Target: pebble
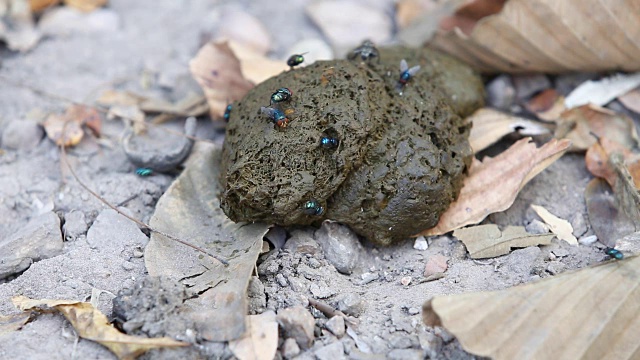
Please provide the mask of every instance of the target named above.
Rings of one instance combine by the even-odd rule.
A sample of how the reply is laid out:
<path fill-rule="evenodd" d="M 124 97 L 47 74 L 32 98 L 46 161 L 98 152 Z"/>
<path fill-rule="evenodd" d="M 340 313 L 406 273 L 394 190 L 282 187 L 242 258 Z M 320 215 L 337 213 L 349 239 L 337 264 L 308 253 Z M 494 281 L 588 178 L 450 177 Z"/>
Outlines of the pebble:
<path fill-rule="evenodd" d="M 550 229 L 548 225 L 537 219 L 535 219 L 525 226 L 526 233 L 527 232 L 531 234 L 544 234 L 549 233 Z"/>
<path fill-rule="evenodd" d="M 422 360 L 424 357 L 424 351 L 417 349 L 395 349 L 390 351 L 387 355 L 387 359 L 394 360 Z"/>
<path fill-rule="evenodd" d="M 594 244 L 598 239 L 596 235 L 588 235 L 590 236 L 585 236 L 580 238 L 578 241 L 580 244 L 589 246 L 590 245 Z"/>
<path fill-rule="evenodd" d="M 312 283 L 309 289 L 313 296 L 320 299 L 324 299 L 333 296 L 335 293 L 332 289 L 326 286 L 324 286 L 320 287 L 317 283 Z"/>
<path fill-rule="evenodd" d="M 552 250 L 552 253 L 558 258 L 560 258 L 565 257 L 569 255 L 569 251 L 566 251 L 568 250 L 561 248 L 556 249 Z"/>
<path fill-rule="evenodd" d="M 101 32 L 106 33 L 116 33 L 120 27 L 120 19 L 118 15 L 114 10 L 105 8 L 100 8 L 87 13 L 70 7 L 65 6 L 53 8 L 44 13 L 38 24 L 39 29 L 46 35 L 57 36 L 67 36 L 73 34 L 88 34 Z"/>
<path fill-rule="evenodd" d="M 316 259 L 312 257 L 308 259 L 307 262 L 310 268 L 317 269 L 321 267 L 321 263 Z"/>
<path fill-rule="evenodd" d="M 395 349 L 404 349 L 409 348 L 413 345 L 411 340 L 407 334 L 402 332 L 397 332 L 393 334 L 392 334 L 388 340 L 391 347 Z"/>
<path fill-rule="evenodd" d="M 428 249 L 429 247 L 429 245 L 427 241 L 424 236 L 420 236 L 416 238 L 413 247 L 414 249 L 423 251 Z"/>
<path fill-rule="evenodd" d="M 423 326 L 418 331 L 418 337 L 421 348 L 429 355 L 429 358 L 435 358 L 437 354 L 441 352 L 443 341 L 440 337 L 431 332 L 427 332 Z"/>
<path fill-rule="evenodd" d="M 447 331 L 445 328 L 441 327 L 435 327 L 434 330 L 434 334 L 440 338 L 441 338 L 444 343 L 448 343 L 454 340 L 454 335 Z"/>
<path fill-rule="evenodd" d="M 427 261 L 423 275 L 424 277 L 428 277 L 437 273 L 443 273 L 447 270 L 448 266 L 447 264 L 448 258 L 445 256 L 438 254 L 439 255 L 434 255 L 430 257 Z"/>
<path fill-rule="evenodd" d="M 562 263 L 559 261 L 550 261 L 548 265 L 547 266 L 546 271 L 553 275 L 556 275 L 560 273 L 565 270 L 566 266 Z"/>
<path fill-rule="evenodd" d="M 0 279 L 23 271 L 30 267 L 33 262 L 53 257 L 61 254 L 64 246 L 62 236 L 59 217 L 53 212 L 49 212 L 31 219 L 27 224 L 20 227 L 19 230 L 7 236 L 0 243 Z"/>
<path fill-rule="evenodd" d="M 287 287 L 288 285 L 288 283 L 283 274 L 279 273 L 275 276 L 277 283 L 282 287 Z"/>
<path fill-rule="evenodd" d="M 249 281 L 249 284 L 247 290 L 248 303 L 249 313 L 259 313 L 263 312 L 266 307 L 267 302 L 266 297 L 264 284 L 261 282 L 257 276 L 252 276 Z"/>
<path fill-rule="evenodd" d="M 361 275 L 361 279 L 362 279 L 359 283 L 359 285 L 364 285 L 372 282 L 380 278 L 380 276 L 377 272 L 373 273 L 369 272 L 366 272 Z"/>
<path fill-rule="evenodd" d="M 320 348 L 315 351 L 315 356 L 320 360 L 332 360 L 345 359 L 347 358 L 344 352 L 344 347 L 341 342 L 334 342 L 330 344 Z"/>
<path fill-rule="evenodd" d="M 301 350 L 310 348 L 313 342 L 315 321 L 313 317 L 308 310 L 301 306 L 295 306 L 288 308 L 279 310 L 277 314 L 276 319 L 283 331 L 286 337 L 294 338 Z"/>
<path fill-rule="evenodd" d="M 314 255 L 318 254 L 320 251 L 320 246 L 312 236 L 308 232 L 300 230 L 295 230 L 291 232 L 290 238 L 286 242 L 283 247 L 285 250 L 289 250 L 290 252 L 295 253 Z"/>
<path fill-rule="evenodd" d="M 571 220 L 571 224 L 573 228 L 573 235 L 577 237 L 578 238 L 587 232 L 587 225 L 583 214 L 581 213 L 576 213 Z"/>
<path fill-rule="evenodd" d="M 284 342 L 281 349 L 282 353 L 282 356 L 286 359 L 290 359 L 296 356 L 300 353 L 300 349 L 295 339 L 291 338 L 287 338 Z"/>
<path fill-rule="evenodd" d="M 407 286 L 411 283 L 412 279 L 410 276 L 404 276 L 406 277 L 402 277 L 400 282 L 403 286 Z"/>
<path fill-rule="evenodd" d="M 390 16 L 380 9 L 365 5 L 355 0 L 322 0 L 311 2 L 306 9 L 306 13 L 321 30 L 333 47 L 337 56 L 341 57 L 349 50 L 357 46 L 365 39 L 369 39 L 379 46 L 392 38 L 393 22 Z"/>
<path fill-rule="evenodd" d="M 408 310 L 409 315 L 416 315 L 420 313 L 420 309 L 415 307 L 410 307 Z"/>
<path fill-rule="evenodd" d="M 231 8 L 226 8 L 222 13 L 219 24 L 218 31 L 219 36 L 225 38 L 236 41 L 252 49 L 256 52 L 263 55 L 267 53 L 271 46 L 271 39 L 268 31 L 262 22 L 254 16 L 244 11 Z"/>
<path fill-rule="evenodd" d="M 499 75 L 486 85 L 487 94 L 487 101 L 490 106 L 503 110 L 508 110 L 514 102 L 515 98 L 515 89 L 512 81 L 510 75 Z"/>
<path fill-rule="evenodd" d="M 135 258 L 142 258 L 144 256 L 144 252 L 141 250 L 137 248 L 134 251 L 133 249 L 132 256 Z"/>
<path fill-rule="evenodd" d="M 136 266 L 132 263 L 128 261 L 123 261 L 121 265 L 124 270 L 129 271 L 133 270 L 135 267 Z"/>
<path fill-rule="evenodd" d="M 29 150 L 35 148 L 40 142 L 44 135 L 44 132 L 42 128 L 37 122 L 29 120 L 13 120 L 8 123 L 2 133 L 1 143 L 4 148 L 19 150 Z"/>
<path fill-rule="evenodd" d="M 115 254 L 120 255 L 123 249 L 127 246 L 144 246 L 150 240 L 140 230 L 137 224 L 121 215 L 112 209 L 103 209 L 100 213 L 90 228 L 87 233 L 86 240 L 90 247 L 102 251 L 106 254 Z"/>
<path fill-rule="evenodd" d="M 325 324 L 326 329 L 328 330 L 337 337 L 340 338 L 345 335 L 345 322 L 343 316 L 339 316 L 337 315 L 328 320 Z"/>
<path fill-rule="evenodd" d="M 64 215 L 65 221 L 63 227 L 63 231 L 66 240 L 75 240 L 80 236 L 86 234 L 88 227 L 85 217 L 84 213 L 80 211 L 72 211 Z"/>
<path fill-rule="evenodd" d="M 513 80 L 516 96 L 520 100 L 524 100 L 541 91 L 546 89 L 551 88 L 552 85 L 548 77 L 542 74 L 530 74 L 526 75 L 514 75 Z"/>
<path fill-rule="evenodd" d="M 347 293 L 339 296 L 337 306 L 340 311 L 348 315 L 357 317 L 364 312 L 365 304 L 361 296 L 355 293 Z"/>
<path fill-rule="evenodd" d="M 351 274 L 358 264 L 362 247 L 356 234 L 347 227 L 336 222 L 328 221 L 324 221 L 320 229 L 315 232 L 315 239 L 320 245 L 324 253 L 326 259 L 335 267 L 338 272 L 345 274 Z"/>

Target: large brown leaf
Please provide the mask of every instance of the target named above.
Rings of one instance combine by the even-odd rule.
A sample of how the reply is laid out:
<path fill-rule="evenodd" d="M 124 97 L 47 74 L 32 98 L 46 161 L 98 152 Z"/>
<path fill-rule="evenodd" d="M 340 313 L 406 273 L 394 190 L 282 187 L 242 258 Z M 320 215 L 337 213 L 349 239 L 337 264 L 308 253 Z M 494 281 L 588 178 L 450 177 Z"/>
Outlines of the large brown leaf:
<path fill-rule="evenodd" d="M 239 338 L 245 333 L 247 308 L 246 293 L 249 280 L 262 246 L 262 240 L 269 227 L 265 224 L 237 224 L 228 219 L 219 206 L 219 188 L 218 184 L 221 149 L 202 142 L 196 144 L 184 170 L 159 200 L 149 225 L 154 228 L 192 243 L 228 260 L 228 267 L 208 256 L 153 232 L 145 251 L 145 264 L 151 276 L 164 276 L 179 280 L 199 296 L 185 302 L 182 311 L 195 322 L 198 332 L 204 339 L 212 341 L 227 341 Z"/>
<path fill-rule="evenodd" d="M 457 337 L 464 349 L 474 354 L 498 359 L 637 359 L 640 352 L 640 342 L 637 335 L 640 331 L 640 256 L 612 262 L 557 276 L 533 283 L 499 291 L 470 293 L 450 296 L 437 296 L 423 305 L 423 319 L 426 324 L 432 326 L 443 326 Z"/>
<path fill-rule="evenodd" d="M 446 29 L 439 31 L 431 42 L 433 46 L 460 58 L 480 70 L 487 72 L 540 72 L 557 73 L 571 71 L 597 71 L 618 70 L 635 71 L 640 70 L 640 2 L 632 0 L 604 1 L 594 0 L 509 0 L 498 14 L 481 17 L 501 9 L 497 6 L 490 11 L 473 13 L 465 18 L 461 12 L 470 10 L 467 3 L 453 17 L 456 22 L 446 18 L 440 25 Z M 497 3 L 493 1 L 483 0 L 470 3 Z"/>
<path fill-rule="evenodd" d="M 520 190 L 535 176 L 563 155 L 571 144 L 570 140 L 559 140 L 553 139 L 538 149 L 529 137 L 517 142 L 504 152 L 494 158 L 487 157 L 481 162 L 475 158 L 458 198 L 441 216 L 438 224 L 433 228 L 423 231 L 418 235 L 440 235 L 464 226 L 478 223 L 490 214 L 508 209 L 513 203 Z"/>

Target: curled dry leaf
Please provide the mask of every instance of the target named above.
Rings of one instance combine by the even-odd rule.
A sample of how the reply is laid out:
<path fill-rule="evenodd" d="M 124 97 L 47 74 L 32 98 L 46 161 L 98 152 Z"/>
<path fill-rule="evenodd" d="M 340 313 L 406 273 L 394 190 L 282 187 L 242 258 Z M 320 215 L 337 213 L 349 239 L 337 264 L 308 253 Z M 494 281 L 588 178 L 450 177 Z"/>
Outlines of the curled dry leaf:
<path fill-rule="evenodd" d="M 31 318 L 32 314 L 28 312 L 22 312 L 20 313 L 14 314 L 6 316 L 0 315 L 0 337 L 4 335 L 18 330 L 22 328 Z"/>
<path fill-rule="evenodd" d="M 600 242 L 609 247 L 615 247 L 617 241 L 627 235 L 637 231 L 633 221 L 619 208 L 618 201 L 615 196 L 612 189 L 605 180 L 596 178 L 591 180 L 588 184 L 585 190 L 585 198 L 589 220 L 589 222 Z"/>
<path fill-rule="evenodd" d="M 550 229 L 560 240 L 564 240 L 571 245 L 578 245 L 577 238 L 573 234 L 573 228 L 570 223 L 566 220 L 559 218 L 551 213 L 545 208 L 541 206 L 532 204 L 531 207 L 542 220 L 548 225 Z"/>
<path fill-rule="evenodd" d="M 587 5 L 583 0 L 556 1 L 552 0 L 512 0 L 506 2 L 499 13 L 483 17 L 496 11 L 504 1 L 479 1 L 465 2 L 455 15 L 456 21 L 444 20 L 441 24 L 441 30 L 430 42 L 433 46 L 460 58 L 480 70 L 487 72 L 537 72 L 556 73 L 572 71 L 599 71 L 616 70 L 635 71 L 640 70 L 640 42 L 637 42 L 637 17 L 640 7 L 636 0 L 606 1 L 589 1 Z M 476 11 L 465 17 L 463 12 L 469 11 L 469 4 L 488 3 L 495 6 L 485 11 Z"/>
<path fill-rule="evenodd" d="M 203 46 L 195 57 L 190 62 L 190 70 L 193 76 L 203 89 L 209 105 L 212 118 L 221 118 L 226 108 L 229 103 L 240 99 L 254 86 L 251 82 L 244 78 L 239 61 L 229 46 L 227 42 L 219 43 L 210 42 Z"/>
<path fill-rule="evenodd" d="M 518 141 L 507 150 L 494 158 L 485 157 L 482 162 L 474 159 L 462 189 L 458 197 L 441 216 L 438 224 L 433 228 L 424 231 L 417 235 L 440 235 L 467 225 L 478 223 L 490 214 L 508 209 L 513 203 L 520 190 L 535 176 L 564 154 L 571 144 L 570 140 L 559 140 L 553 139 L 538 149 L 529 137 Z"/>
<path fill-rule="evenodd" d="M 521 248 L 540 245 L 549 245 L 554 235 L 550 234 L 528 234 L 523 226 L 507 226 L 502 232 L 495 223 L 458 229 L 453 232 L 453 235 L 464 243 L 470 255 L 470 257 L 474 259 L 495 257 L 507 254 L 511 251 L 511 248 Z"/>
<path fill-rule="evenodd" d="M 636 147 L 638 143 L 638 136 L 632 119 L 624 114 L 618 113 L 608 109 L 593 105 L 585 105 L 563 112 L 557 122 L 558 125 L 554 135 L 557 138 L 565 138 L 572 141 L 572 151 L 583 151 L 587 149 L 597 141 L 596 137 L 605 137 L 617 142 L 628 148 Z"/>
<path fill-rule="evenodd" d="M 53 6 L 57 5 L 60 1 L 61 0 L 29 0 L 29 4 L 32 12 L 39 12 Z"/>
<path fill-rule="evenodd" d="M 108 2 L 108 0 L 64 0 L 65 5 L 78 9 L 82 11 L 89 12 L 106 5 Z"/>
<path fill-rule="evenodd" d="M 530 120 L 514 116 L 488 108 L 483 108 L 478 110 L 466 119 L 472 122 L 472 126 L 469 138 L 470 145 L 475 153 L 485 149 L 499 140 L 506 135 L 513 132 L 517 132 L 522 135 L 529 136 L 547 134 L 550 132 L 544 125 Z"/>
<path fill-rule="evenodd" d="M 267 79 L 289 69 L 285 61 L 279 61 L 270 59 L 252 49 L 251 48 L 234 41 L 229 41 L 228 45 L 239 60 L 242 72 L 247 80 L 248 80 L 254 84 L 258 84 Z"/>
<path fill-rule="evenodd" d="M 82 126 L 85 125 L 92 130 L 95 135 L 99 136 L 101 128 L 101 118 L 96 109 L 79 105 L 73 105 L 66 109 L 65 114 L 50 114 L 45 121 L 43 125 L 47 136 L 58 145 L 67 146 L 72 146 L 76 145 L 82 140 L 84 133 Z"/>
<path fill-rule="evenodd" d="M 76 330 L 79 336 L 85 339 L 97 342 L 106 347 L 120 359 L 125 360 L 131 360 L 151 349 L 165 347 L 180 347 L 189 346 L 190 344 L 177 341 L 167 337 L 159 338 L 147 338 L 127 335 L 120 332 L 109 323 L 106 316 L 89 303 L 67 300 L 58 300 L 44 299 L 38 300 L 30 299 L 24 296 L 17 296 L 12 299 L 13 304 L 22 311 L 32 310 L 43 311 L 53 308 L 63 314 Z"/>
<path fill-rule="evenodd" d="M 632 151 L 618 142 L 613 141 L 606 137 L 602 137 L 587 150 L 585 158 L 587 169 L 595 176 L 605 179 L 612 187 L 615 186 L 618 175 L 609 160 L 611 155 L 617 153 L 622 155 L 625 164 L 633 179 L 636 188 L 640 188 L 640 154 Z"/>
<path fill-rule="evenodd" d="M 278 343 L 278 324 L 276 320 L 276 314 L 272 311 L 267 311 L 258 315 L 250 315 L 248 318 L 248 330 L 245 336 L 239 339 L 235 340 L 229 342 L 229 348 L 238 359 L 243 360 L 272 360 L 276 354 Z"/>
<path fill-rule="evenodd" d="M 526 105 L 527 109 L 536 115 L 537 119 L 548 121 L 556 121 L 566 109 L 565 104 L 564 97 L 558 93 L 555 89 L 547 89 L 531 99 Z"/>
<path fill-rule="evenodd" d="M 640 85 L 640 73 L 632 74 L 619 74 L 595 81 L 589 80 L 576 87 L 565 99 L 565 105 L 567 109 L 574 108 L 583 105 L 591 104 L 599 106 L 603 106 L 618 97 L 625 94 Z"/>
<path fill-rule="evenodd" d="M 637 334 L 640 330 L 640 287 L 637 282 L 640 275 L 640 257 L 634 257 L 619 261 L 615 261 L 552 277 L 536 282 L 499 291 L 481 292 L 436 297 L 423 304 L 423 321 L 430 326 L 443 326 L 459 340 L 463 348 L 473 354 L 498 360 L 505 359 L 584 359 L 635 359 L 640 351 L 640 343 L 637 339 Z"/>
<path fill-rule="evenodd" d="M 640 89 L 635 89 L 630 91 L 625 94 L 618 97 L 618 100 L 628 109 L 636 113 L 640 114 Z"/>

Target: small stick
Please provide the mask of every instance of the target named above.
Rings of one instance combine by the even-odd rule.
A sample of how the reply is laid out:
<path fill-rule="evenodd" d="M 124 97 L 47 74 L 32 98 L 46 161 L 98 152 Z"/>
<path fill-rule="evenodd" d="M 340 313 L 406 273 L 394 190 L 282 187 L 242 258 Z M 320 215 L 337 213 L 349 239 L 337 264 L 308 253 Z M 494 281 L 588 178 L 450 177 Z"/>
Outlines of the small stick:
<path fill-rule="evenodd" d="M 159 230 L 155 229 L 150 226 L 124 213 L 108 202 L 98 194 L 96 193 L 80 180 L 76 173 L 69 163 L 67 157 L 66 149 L 63 145 L 59 145 L 62 156 L 61 157 L 64 163 L 67 167 L 76 181 L 87 191 L 104 204 L 118 213 L 144 228 L 187 246 L 205 254 L 221 262 L 223 265 L 228 266 L 229 262 L 225 259 L 217 255 L 213 254 L 202 248 L 180 239 L 174 236 Z"/>

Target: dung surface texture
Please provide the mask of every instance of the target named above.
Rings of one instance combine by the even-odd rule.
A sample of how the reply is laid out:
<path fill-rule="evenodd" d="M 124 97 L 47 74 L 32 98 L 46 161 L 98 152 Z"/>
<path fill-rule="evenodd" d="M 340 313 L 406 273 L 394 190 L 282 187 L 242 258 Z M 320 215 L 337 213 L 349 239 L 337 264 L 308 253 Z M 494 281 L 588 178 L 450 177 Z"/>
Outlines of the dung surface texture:
<path fill-rule="evenodd" d="M 483 88 L 479 77 L 463 64 L 442 54 L 426 49 L 410 49 L 398 47 L 380 50 L 380 63 L 375 59 L 369 62 L 341 60 L 317 62 L 309 66 L 285 72 L 258 85 L 233 107 L 227 130 L 223 152 L 221 205 L 224 211 L 234 221 L 265 221 L 287 226 L 316 224 L 325 219 L 332 219 L 349 225 L 358 233 L 379 244 L 389 244 L 436 225 L 440 215 L 457 196 L 472 155 L 467 139 L 470 126 L 461 119 L 483 105 Z M 293 94 L 290 100 L 271 105 L 288 116 L 290 122 L 286 128 L 277 127 L 259 108 L 269 106 L 271 93 L 282 87 L 289 88 Z M 405 59 L 410 67 L 420 64 L 421 68 L 399 92 L 398 85 L 401 59 Z M 309 200 L 322 207 L 315 213 L 304 208 Z M 334 139 L 334 147 L 322 145 L 322 138 Z"/>

